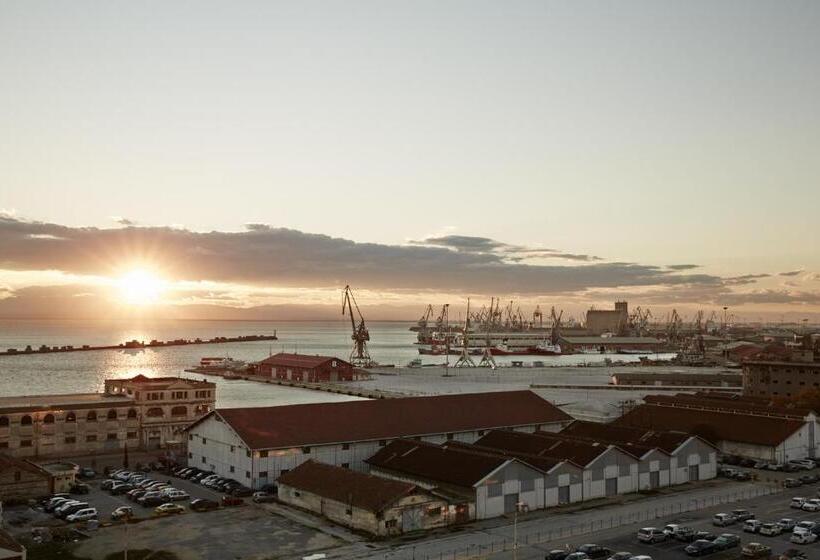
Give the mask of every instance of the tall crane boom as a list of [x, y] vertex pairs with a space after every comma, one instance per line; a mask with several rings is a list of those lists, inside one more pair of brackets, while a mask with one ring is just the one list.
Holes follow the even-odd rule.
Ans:
[[[348, 284], [343, 291], [343, 296], [342, 315], [349, 314], [351, 323], [353, 344], [350, 356], [350, 363], [355, 366], [360, 367], [369, 367], [374, 365], [367, 348], [367, 343], [370, 339], [369, 333], [362, 315], [351, 289]], [[355, 317], [358, 316], [358, 324]]]

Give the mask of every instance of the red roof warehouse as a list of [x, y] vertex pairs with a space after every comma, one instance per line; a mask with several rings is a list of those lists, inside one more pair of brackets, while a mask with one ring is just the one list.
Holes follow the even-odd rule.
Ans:
[[356, 378], [354, 367], [349, 363], [338, 358], [326, 356], [293, 354], [289, 353], [278, 353], [256, 364], [256, 374], [277, 379], [310, 382], [324, 382], [349, 381]]

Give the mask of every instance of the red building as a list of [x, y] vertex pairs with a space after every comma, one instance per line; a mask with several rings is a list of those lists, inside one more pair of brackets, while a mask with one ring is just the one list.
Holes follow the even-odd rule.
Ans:
[[278, 353], [263, 360], [255, 365], [257, 374], [275, 379], [289, 380], [309, 382], [325, 382], [348, 381], [358, 378], [351, 364], [338, 358], [325, 356], [317, 356], [283, 353]]

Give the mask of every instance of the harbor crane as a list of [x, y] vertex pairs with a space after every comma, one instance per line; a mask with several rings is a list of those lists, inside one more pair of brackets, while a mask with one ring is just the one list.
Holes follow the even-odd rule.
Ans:
[[563, 314], [563, 310], [556, 314], [555, 306], [552, 306], [550, 315], [552, 322], [550, 342], [554, 345], [558, 344], [560, 337], [560, 332], [562, 321]]
[[[344, 316], [346, 312], [350, 316], [353, 344], [349, 359], [351, 364], [357, 367], [372, 367], [374, 363], [369, 354], [367, 347], [367, 343], [370, 339], [369, 332], [365, 324], [365, 322], [351, 289], [349, 285], [346, 285], [343, 291], [343, 298], [342, 315]], [[358, 315], [358, 325], [356, 321], [356, 315]]]
[[476, 366], [469, 353], [469, 331], [471, 327], [470, 318], [470, 300], [468, 297], [467, 305], [466, 321], [462, 330], [461, 345], [461, 354], [454, 366], [455, 368], [468, 367], [476, 367]]
[[540, 308], [538, 304], [533, 312], [533, 327], [537, 323], [539, 329], [543, 327], [543, 313]]

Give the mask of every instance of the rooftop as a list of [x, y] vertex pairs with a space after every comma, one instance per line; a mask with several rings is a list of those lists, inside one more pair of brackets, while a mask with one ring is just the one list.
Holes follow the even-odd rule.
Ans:
[[656, 431], [626, 426], [618, 426], [611, 423], [606, 423], [576, 420], [564, 429], [560, 434], [578, 438], [584, 438], [608, 442], [628, 450], [633, 447], [638, 449], [642, 447], [657, 448], [667, 453], [672, 453], [692, 436], [681, 432]]
[[651, 404], [642, 404], [615, 421], [613, 425], [637, 427], [655, 430], [679, 431], [692, 434], [714, 443], [722, 440], [769, 446], [780, 444], [805, 425], [804, 420], [771, 416], [750, 415], [739, 412], [712, 410], [699, 410], [695, 415], [691, 409]]
[[336, 361], [347, 365], [347, 362], [338, 358], [330, 356], [308, 355], [288, 353], [278, 353], [262, 360], [259, 363], [288, 367], [314, 368], [322, 365], [329, 361]]
[[38, 466], [28, 461], [22, 459], [18, 459], [5, 454], [0, 453], [0, 472], [8, 472], [10, 469], [24, 471], [39, 475], [49, 476], [49, 473]]
[[392, 442], [365, 461], [372, 466], [415, 476], [432, 481], [464, 488], [471, 488], [507, 462], [507, 458], [473, 453], [454, 447], [443, 447], [417, 441], [405, 440], [397, 440]]
[[680, 393], [673, 395], [648, 395], [644, 396], [644, 402], [661, 406], [673, 406], [700, 410], [705, 409], [768, 416], [780, 416], [801, 419], [814, 412], [810, 409], [787, 406], [770, 402], [762, 402], [758, 400], [749, 400], [737, 395], [732, 395], [736, 398], [709, 395], [705, 393], [691, 394]]
[[280, 476], [277, 482], [339, 502], [348, 503], [356, 507], [376, 513], [382, 511], [401, 498], [417, 490], [417, 486], [407, 483], [388, 479], [314, 461], [308, 460], [292, 470]]
[[533, 434], [518, 432], [497, 430], [487, 434], [477, 441], [476, 445], [510, 452], [523, 453], [544, 457], [549, 457], [560, 460], [568, 460], [580, 466], [586, 466], [607, 450], [609, 446], [567, 438], [551, 437], [545, 432], [540, 432]]
[[133, 398], [122, 395], [113, 395], [101, 393], [78, 393], [76, 394], [40, 395], [0, 397], [0, 411], [8, 413], [15, 412], [46, 410], [59, 410], [82, 406], [123, 406], [134, 402]]
[[218, 409], [192, 425], [189, 430], [215, 413], [228, 423], [243, 441], [253, 449], [272, 449], [360, 441], [397, 439], [397, 438], [528, 425], [539, 425], [571, 421], [570, 416], [531, 391], [505, 391], [500, 392], [431, 396], [250, 408]]

